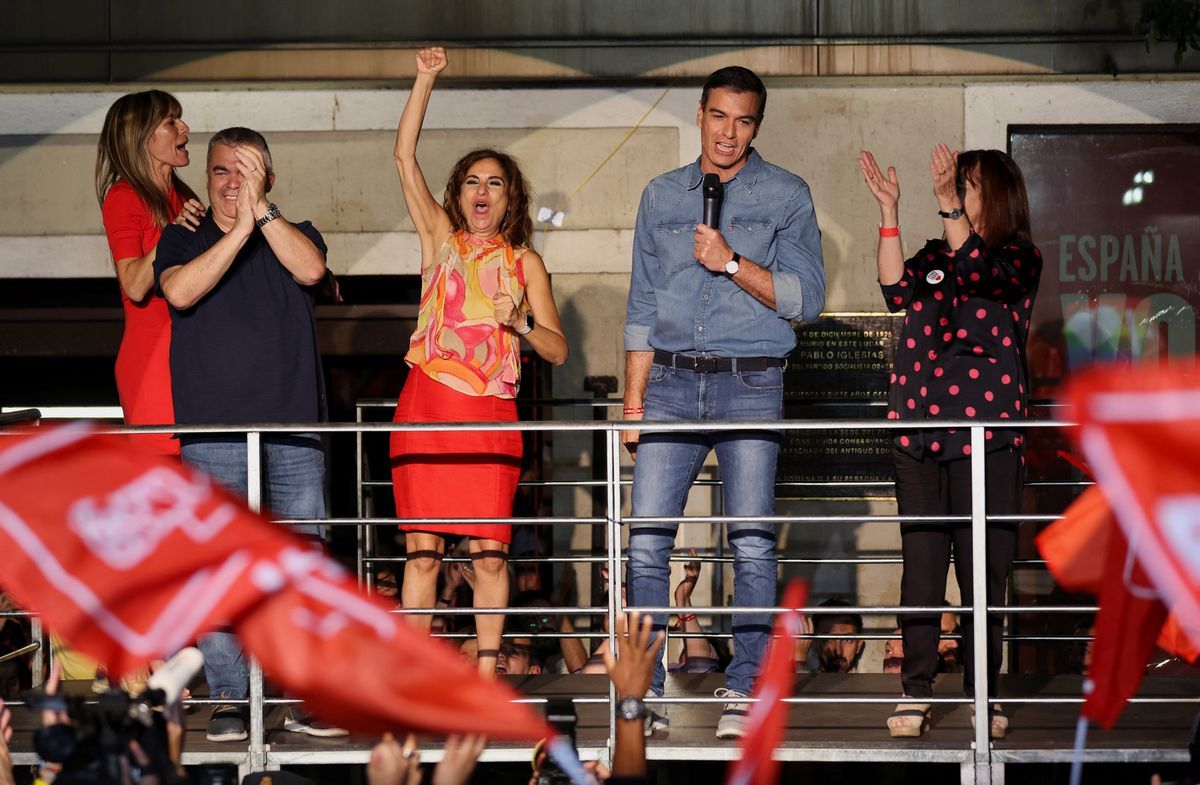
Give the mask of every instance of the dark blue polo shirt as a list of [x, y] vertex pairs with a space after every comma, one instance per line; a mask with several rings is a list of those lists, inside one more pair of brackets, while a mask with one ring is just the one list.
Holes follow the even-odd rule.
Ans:
[[[223, 424], [316, 422], [325, 418], [324, 391], [312, 292], [296, 282], [276, 256], [260, 230], [255, 230], [215, 288], [188, 310], [170, 309], [172, 324], [170, 363], [176, 424]], [[156, 287], [163, 271], [196, 259], [224, 236], [208, 211], [194, 233], [172, 223], [164, 228], [158, 245], [154, 269]], [[324, 255], [328, 250], [319, 232], [308, 221], [293, 225], [306, 235]]]

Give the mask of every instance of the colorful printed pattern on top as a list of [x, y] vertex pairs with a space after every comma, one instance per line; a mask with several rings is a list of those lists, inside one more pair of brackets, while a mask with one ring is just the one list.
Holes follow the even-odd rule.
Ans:
[[525, 248], [515, 248], [498, 237], [481, 240], [464, 231], [449, 234], [433, 262], [423, 273], [418, 320], [405, 361], [437, 381], [465, 394], [516, 398], [520, 379], [519, 338], [515, 331], [499, 325], [495, 318], [493, 298], [498, 292], [508, 293], [524, 312], [528, 306], [523, 302], [525, 284], [521, 259]]
[[[1013, 239], [990, 251], [984, 248], [979, 236], [974, 233], [956, 253], [942, 240], [933, 240], [905, 263], [903, 275], [897, 283], [880, 287], [891, 312], [907, 309], [897, 347], [889, 394], [888, 418], [910, 420], [939, 419], [1022, 419], [1027, 415], [1028, 385], [1025, 351], [1031, 315], [1042, 268], [1041, 254], [1033, 244]], [[900, 432], [895, 441], [900, 449], [918, 459], [954, 460], [970, 455], [970, 433], [966, 430]], [[1023, 431], [1014, 428], [985, 431], [987, 451], [1024, 444]]]

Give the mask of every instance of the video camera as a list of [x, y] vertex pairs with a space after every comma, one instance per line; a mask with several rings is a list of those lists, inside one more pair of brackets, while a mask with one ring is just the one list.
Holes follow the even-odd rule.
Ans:
[[[162, 785], [184, 782], [172, 758], [167, 729], [168, 718], [181, 723], [183, 719], [179, 701], [182, 690], [203, 664], [203, 656], [195, 648], [183, 650], [152, 675], [145, 690], [135, 697], [115, 688], [93, 699], [40, 692], [27, 693], [27, 706], [32, 710], [65, 713], [70, 722], [46, 725], [33, 734], [34, 749], [45, 764], [62, 768], [55, 779], [56, 785], [136, 785], [153, 776]], [[140, 753], [133, 752], [135, 743]]]

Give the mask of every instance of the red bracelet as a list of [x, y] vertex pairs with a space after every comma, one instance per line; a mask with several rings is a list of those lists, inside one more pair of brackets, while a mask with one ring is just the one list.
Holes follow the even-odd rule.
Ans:
[[695, 621], [697, 618], [696, 614], [690, 614], [686, 615], [680, 615], [678, 618], [679, 623], [682, 624], [686, 623], [690, 621]]
[[638, 414], [643, 414], [645, 411], [644, 407], [624, 407], [623, 412], [625, 415]]
[[898, 225], [894, 227], [885, 227], [880, 225], [878, 229], [880, 238], [899, 237], [900, 235], [900, 226]]

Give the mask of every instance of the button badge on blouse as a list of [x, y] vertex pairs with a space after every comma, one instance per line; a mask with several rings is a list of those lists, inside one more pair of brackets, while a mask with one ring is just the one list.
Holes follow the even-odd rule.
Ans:
[[941, 270], [935, 269], [928, 272], [926, 276], [926, 279], [929, 284], [936, 285], [942, 282], [945, 277], [945, 273]]

